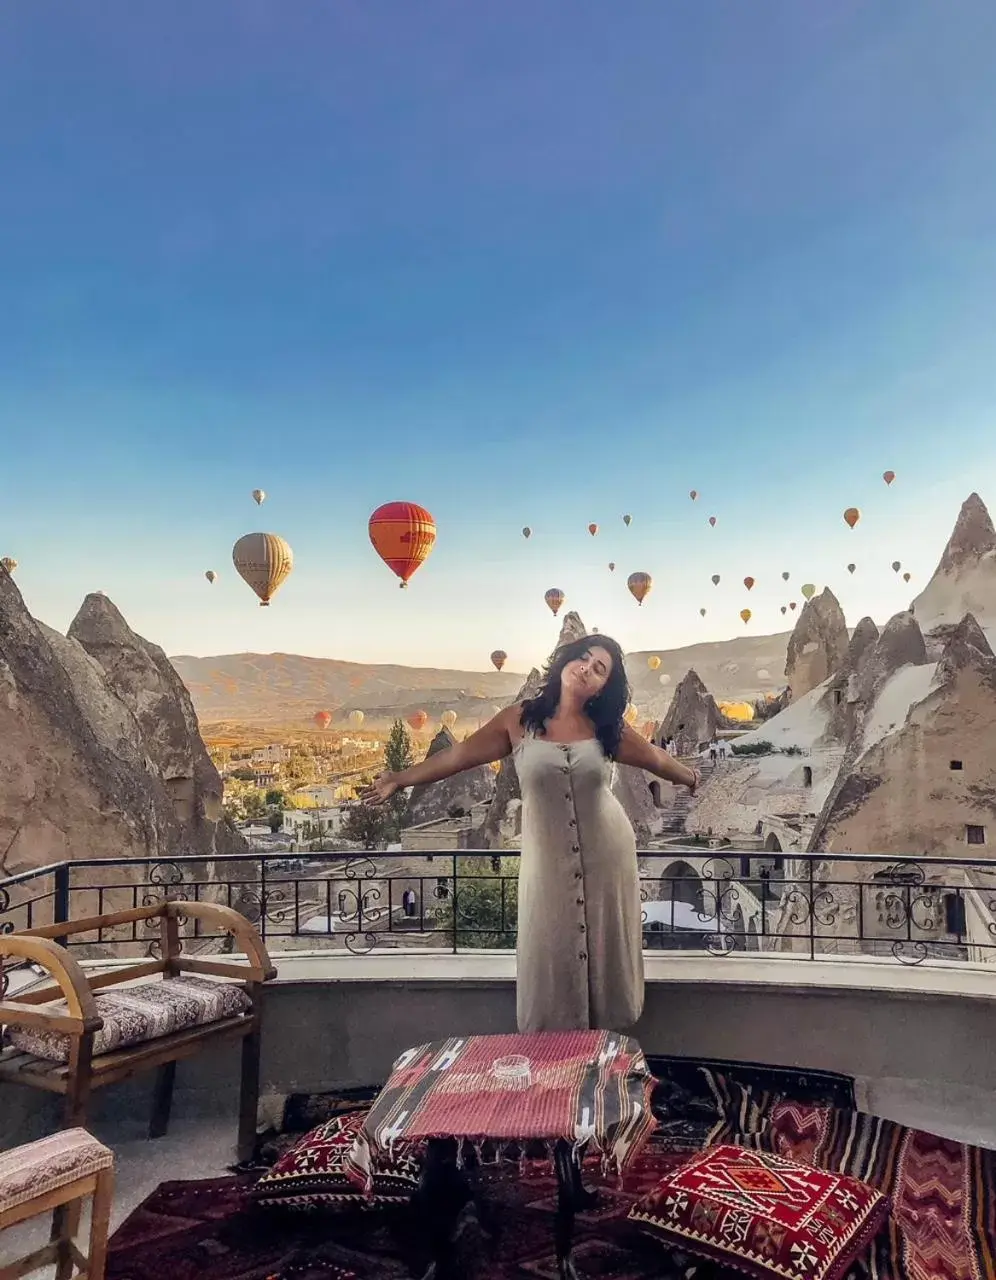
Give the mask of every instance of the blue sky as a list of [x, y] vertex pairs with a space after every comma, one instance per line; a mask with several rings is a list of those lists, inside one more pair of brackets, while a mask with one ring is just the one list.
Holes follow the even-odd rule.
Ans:
[[[989, 0], [926, 0], [553, 2], [188, 0], [167, 6], [147, 0], [37, 0], [6, 5], [0, 23], [0, 445], [0, 552], [19, 559], [17, 579], [34, 614], [65, 628], [87, 590], [105, 589], [137, 629], [175, 654], [282, 650], [361, 660], [481, 668], [496, 645], [522, 670], [545, 655], [558, 627], [541, 600], [549, 585], [628, 648], [663, 648], [740, 633], [739, 608], [751, 605], [757, 631], [781, 629], [782, 571], [837, 589], [849, 618], [890, 616], [930, 574], [963, 499], [974, 488], [996, 509], [996, 10]], [[397, 497], [422, 503], [437, 517], [439, 543], [407, 593], [374, 555], [365, 528], [371, 509]], [[296, 571], [268, 610], [260, 610], [230, 564], [233, 540], [256, 527], [281, 532], [296, 550]], [[648, 570], [656, 587], [641, 610], [625, 592], [625, 575]], [[865, 512], [853, 534], [840, 518], [851, 503]], [[907, 589], [888, 567], [896, 558], [915, 575]], [[259, 485], [272, 495], [260, 513], [248, 496]]]

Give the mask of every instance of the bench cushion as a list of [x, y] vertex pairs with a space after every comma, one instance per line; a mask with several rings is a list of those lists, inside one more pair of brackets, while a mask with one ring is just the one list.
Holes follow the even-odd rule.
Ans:
[[112, 1166], [113, 1153], [83, 1129], [75, 1127], [0, 1154], [0, 1214]]
[[[240, 986], [189, 976], [180, 976], [95, 995], [96, 1008], [105, 1025], [94, 1034], [93, 1057], [183, 1030], [246, 1013], [252, 1008], [250, 998]], [[37, 1028], [11, 1026], [6, 1034], [8, 1043], [23, 1052], [54, 1062], [67, 1062], [70, 1054], [71, 1036]], [[64, 1000], [43, 1006], [62, 1013], [69, 1013]]]

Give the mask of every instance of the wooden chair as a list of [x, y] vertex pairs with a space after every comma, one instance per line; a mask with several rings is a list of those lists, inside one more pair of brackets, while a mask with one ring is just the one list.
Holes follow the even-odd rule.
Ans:
[[[242, 1047], [238, 1143], [238, 1159], [250, 1159], [255, 1143], [259, 1088], [262, 985], [277, 976], [257, 929], [235, 910], [215, 904], [175, 901], [0, 936], [0, 966], [7, 957], [43, 967], [54, 982], [0, 1002], [0, 1026], [7, 1025], [11, 1047], [0, 1053], [0, 1080], [32, 1086], [65, 1096], [65, 1124], [71, 1128], [85, 1123], [91, 1089], [122, 1081], [146, 1070], [157, 1070], [149, 1135], [153, 1139], [167, 1132], [177, 1062], [215, 1045], [240, 1040]], [[162, 959], [147, 960], [87, 978], [70, 951], [53, 939], [112, 929], [131, 922], [159, 920]], [[214, 931], [232, 934], [236, 948], [246, 954], [248, 964], [183, 955], [179, 932], [182, 919], [201, 921]], [[179, 1012], [182, 1004], [189, 1016], [191, 1002], [203, 1004], [202, 1020], [185, 1026]], [[237, 980], [237, 986], [200, 981], [197, 976]], [[135, 979], [159, 978], [135, 987]]]
[[[51, 1243], [15, 1261], [0, 1264], [0, 1280], [14, 1280], [54, 1261], [56, 1280], [70, 1280], [75, 1271], [76, 1280], [98, 1280], [104, 1279], [114, 1175], [112, 1152], [83, 1129], [73, 1128], [0, 1154], [0, 1237], [8, 1227], [53, 1211]], [[88, 1254], [81, 1253], [75, 1239], [85, 1198], [93, 1197]]]

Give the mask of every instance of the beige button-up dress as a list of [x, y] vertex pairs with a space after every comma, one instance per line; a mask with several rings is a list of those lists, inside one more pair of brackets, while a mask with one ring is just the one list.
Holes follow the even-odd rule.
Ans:
[[563, 745], [527, 734], [514, 747], [522, 800], [522, 841], [518, 887], [517, 960], [517, 1017], [519, 1032], [578, 1029], [625, 1030], [638, 1019], [644, 1002], [642, 916], [635, 835], [623, 808], [611, 790], [612, 766], [596, 738]]

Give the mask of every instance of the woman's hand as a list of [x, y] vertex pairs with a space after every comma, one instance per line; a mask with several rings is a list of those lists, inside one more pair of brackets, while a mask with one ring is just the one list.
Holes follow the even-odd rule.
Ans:
[[380, 774], [371, 785], [363, 789], [360, 794], [360, 801], [367, 806], [377, 806], [383, 804], [388, 800], [399, 790], [398, 775], [388, 770]]

